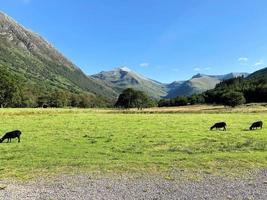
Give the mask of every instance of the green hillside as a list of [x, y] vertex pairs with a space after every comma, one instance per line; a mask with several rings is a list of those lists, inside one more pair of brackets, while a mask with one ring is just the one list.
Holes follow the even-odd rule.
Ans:
[[0, 13], [0, 66], [4, 67], [11, 73], [20, 76], [24, 84], [33, 87], [40, 88], [40, 92], [43, 93], [57, 89], [76, 93], [83, 92], [98, 96], [102, 96], [109, 99], [112, 99], [116, 97], [116, 93], [110, 88], [99, 81], [86, 76], [79, 68], [61, 54], [45, 40], [40, 36], [28, 30], [3, 13]]
[[225, 95], [230, 93], [237, 92], [245, 99], [246, 103], [259, 102], [266, 102], [267, 100], [267, 68], [266, 68], [256, 71], [245, 78], [246, 77], [241, 77], [229, 79], [222, 82], [218, 84], [215, 88], [204, 93], [205, 98], [206, 96], [206, 101], [209, 103], [220, 103], [224, 102], [224, 97]]
[[264, 79], [267, 83], [267, 68], [263, 68], [263, 69], [258, 70], [251, 74], [247, 77], [247, 80], [252, 80], [250, 81], [255, 80], [263, 80], [264, 82]]

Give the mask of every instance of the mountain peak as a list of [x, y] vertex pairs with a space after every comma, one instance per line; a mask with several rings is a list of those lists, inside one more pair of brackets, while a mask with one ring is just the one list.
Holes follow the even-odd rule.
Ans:
[[207, 76], [207, 75], [199, 73], [195, 74], [197, 75], [192, 76], [192, 79], [197, 78], [204, 77], [202, 76]]
[[164, 84], [158, 82], [145, 77], [136, 72], [131, 70], [127, 67], [126, 66], [122, 66], [114, 69], [110, 71], [103, 71], [97, 74], [91, 76], [94, 78], [105, 82], [107, 85], [112, 86], [115, 90], [119, 92], [119, 93], [123, 91], [124, 89], [131, 88], [138, 90], [143, 91], [148, 94], [148, 95], [157, 99], [158, 99], [167, 95]]
[[122, 71], [128, 72], [132, 72], [131, 71], [127, 66], [124, 66], [117, 68]]
[[7, 14], [0, 10], [0, 17], [9, 17]]
[[0, 20], [4, 23], [15, 24], [24, 28], [24, 27], [17, 22], [15, 22], [17, 21], [5, 13], [1, 11], [0, 12]]

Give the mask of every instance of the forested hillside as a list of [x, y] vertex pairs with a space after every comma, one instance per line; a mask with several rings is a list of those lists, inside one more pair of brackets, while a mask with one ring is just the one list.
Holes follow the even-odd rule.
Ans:
[[257, 102], [266, 102], [267, 100], [267, 68], [264, 68], [253, 73], [246, 78], [242, 77], [235, 78], [223, 81], [216, 86], [214, 90], [210, 90], [204, 93], [205, 98], [207, 103], [222, 103], [224, 100], [223, 96], [224, 97], [227, 93], [234, 92], [238, 92], [242, 95], [244, 96], [246, 103]]

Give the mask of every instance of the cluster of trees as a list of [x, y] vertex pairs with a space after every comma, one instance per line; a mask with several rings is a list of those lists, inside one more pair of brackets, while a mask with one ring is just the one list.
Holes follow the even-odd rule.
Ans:
[[205, 99], [205, 103], [215, 104], [219, 104], [228, 105], [233, 107], [242, 104], [246, 103], [267, 102], [267, 77], [262, 76], [264, 77], [260, 78], [254, 78], [256, 79], [249, 78], [239, 77], [223, 81], [217, 85], [216, 85], [215, 89], [207, 91], [203, 95]]
[[65, 90], [53, 89], [55, 90], [45, 88], [41, 88], [40, 86], [33, 85], [29, 85], [22, 84], [21, 78], [14, 75], [12, 75], [4, 68], [0, 68], [0, 107], [40, 107], [44, 106], [51, 107], [65, 107], [69, 106], [74, 107], [80, 107], [84, 108], [89, 107], [103, 107], [107, 105], [107, 102], [103, 98], [94, 96], [94, 95], [88, 93], [82, 92], [77, 93], [71, 92]]
[[205, 100], [202, 94], [195, 94], [189, 97], [185, 96], [179, 96], [174, 98], [168, 99], [161, 99], [158, 103], [158, 107], [164, 107], [179, 106], [192, 105], [197, 104], [201, 104], [205, 103]]
[[115, 107], [122, 108], [127, 108], [125, 109], [133, 108], [143, 109], [142, 108], [152, 107], [156, 106], [156, 102], [152, 99], [147, 96], [144, 92], [135, 90], [131, 88], [127, 88], [129, 89], [126, 89], [120, 94], [118, 99], [116, 103], [115, 102]]
[[43, 95], [38, 97], [36, 102], [38, 107], [45, 106], [43, 105], [50, 107], [75, 107], [86, 108], [99, 107], [103, 107], [107, 106], [107, 102], [106, 102], [102, 99], [98, 97], [98, 98], [90, 94], [86, 93], [81, 93], [77, 94], [64, 91], [56, 91], [45, 95]]
[[11, 104], [14, 104], [18, 96], [18, 91], [19, 89], [16, 83], [16, 81], [15, 77], [11, 76], [10, 75], [6, 70], [2, 69], [0, 72], [0, 105], [1, 107], [5, 107]]

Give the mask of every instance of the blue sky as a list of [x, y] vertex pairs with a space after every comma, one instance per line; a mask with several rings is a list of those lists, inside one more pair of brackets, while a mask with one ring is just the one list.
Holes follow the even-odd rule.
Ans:
[[196, 73], [217, 74], [222, 74], [230, 72], [251, 72], [266, 66], [267, 62], [267, 0], [261, 0], [77, 0], [73, 1], [69, 0], [0, 0], [0, 9], [28, 28], [40, 34], [45, 38], [86, 73], [91, 74], [121, 66], [126, 66], [150, 78], [163, 82], [169, 82], [187, 79]]

